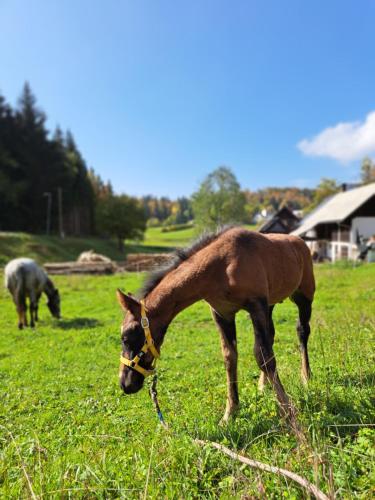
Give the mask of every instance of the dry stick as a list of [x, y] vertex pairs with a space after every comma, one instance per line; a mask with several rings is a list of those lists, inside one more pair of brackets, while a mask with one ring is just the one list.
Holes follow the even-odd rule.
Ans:
[[326, 495], [314, 485], [302, 477], [288, 470], [273, 466], [254, 460], [247, 458], [232, 451], [228, 448], [218, 443], [214, 442], [206, 441], [195, 439], [194, 442], [201, 446], [203, 446], [207, 444], [215, 448], [233, 458], [251, 467], [269, 472], [275, 473], [281, 475], [290, 479], [302, 486], [319, 500], [330, 500]]

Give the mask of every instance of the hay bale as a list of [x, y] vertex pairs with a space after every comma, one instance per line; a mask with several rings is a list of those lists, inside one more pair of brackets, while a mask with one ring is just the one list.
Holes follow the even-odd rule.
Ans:
[[85, 251], [80, 254], [77, 260], [77, 262], [82, 263], [93, 263], [100, 262], [107, 263], [107, 264], [111, 263], [111, 259], [101, 254], [99, 254], [95, 252], [91, 249], [92, 250]]

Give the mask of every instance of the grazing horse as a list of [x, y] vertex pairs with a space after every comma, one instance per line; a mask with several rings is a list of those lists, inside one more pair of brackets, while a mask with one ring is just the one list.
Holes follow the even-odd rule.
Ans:
[[26, 302], [26, 298], [29, 297], [30, 303], [30, 326], [34, 328], [36, 320], [38, 322], [38, 305], [41, 294], [45, 292], [48, 298], [47, 305], [53, 317], [60, 318], [60, 298], [58, 290], [56, 289], [44, 270], [32, 259], [24, 258], [19, 258], [11, 261], [7, 264], [4, 270], [5, 278], [5, 284], [12, 296], [17, 309], [19, 321], [17, 326], [21, 329], [27, 325], [27, 318], [26, 313], [27, 309]]
[[302, 239], [290, 235], [257, 233], [237, 227], [232, 227], [204, 237], [187, 249], [179, 250], [171, 264], [151, 275], [141, 291], [142, 301], [117, 290], [117, 296], [122, 309], [127, 312], [121, 328], [122, 338], [122, 352], [120, 368], [120, 385], [126, 394], [135, 393], [142, 387], [145, 377], [153, 372], [153, 363], [158, 356], [168, 325], [177, 314], [197, 301], [203, 299], [210, 305], [213, 318], [220, 333], [227, 378], [227, 405], [222, 421], [226, 423], [239, 407], [237, 380], [237, 352], [235, 314], [242, 309], [249, 311], [255, 334], [254, 354], [261, 372], [259, 384], [261, 389], [266, 379], [273, 385], [279, 403], [286, 416], [294, 417], [295, 413], [278, 376], [273, 348], [275, 332], [272, 316], [274, 306], [288, 297], [297, 305], [299, 313], [297, 328], [302, 359], [301, 375], [304, 382], [308, 380], [310, 373], [307, 345], [310, 329], [311, 307], [315, 289], [312, 261], [309, 250]]

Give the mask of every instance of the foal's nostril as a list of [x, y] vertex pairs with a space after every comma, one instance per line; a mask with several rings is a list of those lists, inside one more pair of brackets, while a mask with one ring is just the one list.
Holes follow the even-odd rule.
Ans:
[[125, 373], [123, 372], [120, 376], [120, 386], [124, 393], [127, 394], [133, 394], [137, 392], [141, 389], [143, 384], [143, 380], [140, 378], [134, 378], [134, 374], [132, 373]]
[[120, 383], [120, 385], [122, 389], [125, 394], [132, 394], [138, 391], [140, 389], [134, 384], [132, 384], [125, 381], [125, 382], [121, 380]]

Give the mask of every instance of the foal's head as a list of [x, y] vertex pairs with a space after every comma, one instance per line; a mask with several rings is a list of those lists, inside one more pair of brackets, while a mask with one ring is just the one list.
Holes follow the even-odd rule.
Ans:
[[[140, 302], [130, 295], [125, 294], [117, 289], [117, 297], [121, 307], [126, 313], [126, 315], [121, 326], [122, 352], [123, 357], [131, 360], [140, 352], [145, 343], [145, 334], [141, 324], [141, 307]], [[142, 388], [145, 377], [137, 371], [121, 363], [119, 372], [120, 386], [126, 394], [136, 393]], [[151, 353], [147, 351], [139, 362], [139, 367], [149, 370], [152, 368], [152, 363], [154, 359]]]

